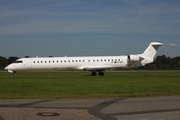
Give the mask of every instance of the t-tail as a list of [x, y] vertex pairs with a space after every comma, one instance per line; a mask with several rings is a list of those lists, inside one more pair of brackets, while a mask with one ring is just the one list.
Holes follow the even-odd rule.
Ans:
[[159, 47], [163, 45], [162, 43], [156, 42], [151, 42], [147, 48], [144, 52], [145, 53], [134, 55], [128, 55], [128, 66], [131, 67], [136, 67], [145, 66], [145, 65], [153, 62], [154, 60], [154, 58], [156, 54]]
[[156, 54], [159, 47], [163, 45], [162, 43], [157, 42], [154, 42], [150, 43], [150, 44], [146, 50], [145, 50], [143, 54], [140, 55], [143, 57], [154, 58]]

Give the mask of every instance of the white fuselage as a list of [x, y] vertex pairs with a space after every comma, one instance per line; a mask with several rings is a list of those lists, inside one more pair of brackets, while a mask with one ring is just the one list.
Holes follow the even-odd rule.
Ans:
[[122, 68], [127, 67], [127, 56], [99, 56], [95, 57], [96, 56], [92, 57], [50, 57], [32, 58], [23, 58], [19, 59], [15, 62], [11, 64], [4, 69], [7, 69], [13, 71], [32, 70], [82, 70], [95, 71], [109, 69], [118, 68]]
[[140, 67], [153, 62], [154, 61], [154, 57], [159, 47], [163, 45], [162, 43], [155, 42], [151, 42], [153, 43], [150, 43], [146, 50], [141, 54], [124, 56], [100, 56], [80, 57], [45, 57], [37, 58], [39, 57], [33, 58], [22, 58], [17, 60], [13, 63], [12, 63], [5, 68], [7, 70], [10, 72], [12, 72], [16, 73], [16, 71], [31, 70], [77, 70], [92, 71], [92, 75], [95, 76], [97, 71], [98, 73], [99, 71], [99, 75], [104, 75], [104, 73], [102, 71], [113, 69], [127, 68], [132, 67]]

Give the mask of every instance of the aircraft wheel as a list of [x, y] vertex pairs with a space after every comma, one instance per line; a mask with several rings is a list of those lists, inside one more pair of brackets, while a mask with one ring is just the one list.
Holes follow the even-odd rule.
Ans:
[[18, 76], [17, 75], [16, 71], [14, 71], [14, 77]]
[[104, 76], [104, 73], [103, 72], [99, 72], [99, 76]]
[[96, 72], [92, 72], [91, 74], [92, 76], [96, 76], [98, 74]]

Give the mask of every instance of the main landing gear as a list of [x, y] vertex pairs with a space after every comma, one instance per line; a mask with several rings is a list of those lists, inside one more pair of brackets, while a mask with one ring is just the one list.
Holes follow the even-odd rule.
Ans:
[[[104, 73], [101, 71], [99, 71], [98, 75], [100, 76], [104, 76]], [[97, 74], [94, 70], [91, 74], [92, 76], [96, 76]]]

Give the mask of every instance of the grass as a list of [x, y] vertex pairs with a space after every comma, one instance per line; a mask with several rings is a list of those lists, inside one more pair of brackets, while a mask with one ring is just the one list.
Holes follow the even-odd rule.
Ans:
[[0, 72], [0, 99], [42, 99], [47, 98], [51, 99], [62, 98], [96, 98], [127, 97], [131, 97], [154, 96], [169, 96], [180, 95], [180, 71], [170, 71], [152, 72], [148, 72], [137, 71], [133, 72], [105, 72], [105, 76], [89, 76], [91, 72], [20, 72], [17, 78], [12, 76], [14, 75], [6, 72]]

